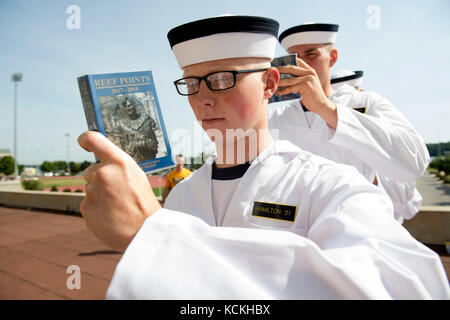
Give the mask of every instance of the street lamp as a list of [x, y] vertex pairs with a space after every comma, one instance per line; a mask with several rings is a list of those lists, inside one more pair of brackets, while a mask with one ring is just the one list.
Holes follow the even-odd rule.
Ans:
[[69, 149], [69, 138], [70, 134], [68, 133], [65, 134], [65, 135], [67, 139], [67, 166], [68, 174], [70, 177], [70, 170]]
[[23, 74], [21, 73], [13, 73], [10, 81], [14, 82], [14, 138], [13, 136], [14, 142], [14, 151], [13, 155], [14, 159], [14, 179], [17, 179], [18, 175], [18, 171], [17, 150], [17, 94], [18, 82], [22, 81], [22, 78]]

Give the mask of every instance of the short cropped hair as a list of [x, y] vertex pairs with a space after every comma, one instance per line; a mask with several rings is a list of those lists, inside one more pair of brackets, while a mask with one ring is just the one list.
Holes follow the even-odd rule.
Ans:
[[325, 44], [325, 47], [327, 50], [329, 52], [334, 49], [334, 44], [332, 43], [329, 43]]

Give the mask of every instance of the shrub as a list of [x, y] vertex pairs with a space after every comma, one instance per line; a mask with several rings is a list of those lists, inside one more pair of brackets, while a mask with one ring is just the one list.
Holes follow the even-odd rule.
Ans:
[[450, 175], [449, 175], [445, 177], [443, 182], [446, 184], [450, 184]]
[[72, 190], [67, 188], [62, 191], [64, 192], [72, 192], [70, 191]]
[[42, 183], [38, 180], [23, 180], [22, 183], [23, 188], [26, 190], [43, 190], [44, 187], [43, 187]]
[[84, 191], [81, 189], [76, 189], [75, 192], [81, 193]]
[[436, 159], [430, 163], [429, 167], [437, 170], [438, 171], [444, 171], [446, 174], [450, 174], [450, 159], [448, 158], [438, 158]]
[[55, 192], [59, 191], [58, 190], [56, 186], [57, 185], [54, 185], [52, 186], [50, 191]]
[[450, 174], [450, 160], [447, 159], [443, 164], [442, 166], [442, 170], [448, 175]]

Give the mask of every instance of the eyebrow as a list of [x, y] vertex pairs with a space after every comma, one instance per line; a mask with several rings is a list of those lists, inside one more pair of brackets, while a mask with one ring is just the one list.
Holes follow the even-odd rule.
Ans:
[[308, 54], [313, 52], [319, 49], [320, 48], [311, 48], [302, 53], [304, 54]]

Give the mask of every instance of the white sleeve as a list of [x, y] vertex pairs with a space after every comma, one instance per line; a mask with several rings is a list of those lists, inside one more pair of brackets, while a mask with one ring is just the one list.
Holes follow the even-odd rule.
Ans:
[[363, 181], [363, 186], [350, 192], [346, 191], [348, 181], [342, 181], [336, 191], [330, 195], [328, 189], [334, 182], [318, 185], [313, 194], [314, 201], [323, 200], [311, 209], [311, 227], [307, 238], [285, 231], [223, 227], [211, 227], [198, 218], [176, 211], [162, 209], [147, 219], [119, 262], [107, 293], [107, 299], [434, 299], [450, 299], [450, 291], [444, 270], [437, 254], [413, 239], [405, 229], [392, 218], [392, 205], [383, 193], [366, 182], [361, 175], [356, 176]]
[[378, 187], [381, 187], [387, 194], [393, 202], [394, 208], [395, 217], [401, 224], [405, 219], [410, 220], [419, 212], [423, 199], [416, 187], [416, 182], [397, 182], [392, 180], [387, 177], [378, 175]]
[[330, 142], [348, 149], [355, 154], [363, 161], [380, 174], [401, 182], [415, 181], [423, 175], [430, 161], [429, 154], [423, 139], [413, 127], [395, 107], [386, 99], [372, 92], [368, 93], [367, 114], [361, 113], [345, 106], [337, 104], [338, 118], [338, 124], [336, 130], [329, 129]]

